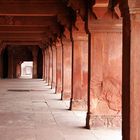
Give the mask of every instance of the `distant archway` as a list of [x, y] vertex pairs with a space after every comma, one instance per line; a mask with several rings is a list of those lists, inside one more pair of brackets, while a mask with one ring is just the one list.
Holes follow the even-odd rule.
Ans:
[[[33, 61], [33, 59], [32, 50], [34, 46], [22, 45], [18, 45], [10, 46], [12, 45], [8, 45], [3, 49], [2, 54], [2, 78], [20, 78], [21, 74], [21, 64], [25, 61], [29, 62], [30, 61], [34, 62]], [[37, 73], [37, 78], [41, 78], [42, 80], [43, 72], [43, 57], [42, 50], [38, 45], [37, 58], [37, 69], [36, 67]], [[33, 75], [29, 76], [29, 77], [33, 77], [31, 76]]]
[[[33, 77], [33, 61], [24, 61], [20, 66], [21, 71], [20, 76], [20, 78], [24, 78], [29, 79]], [[17, 69], [17, 71], [18, 71], [18, 70]]]

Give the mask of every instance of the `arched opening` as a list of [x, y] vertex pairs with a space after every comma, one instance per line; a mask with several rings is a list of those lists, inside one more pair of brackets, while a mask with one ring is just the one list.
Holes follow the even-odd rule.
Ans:
[[[22, 78], [31, 79], [33, 75], [33, 62], [31, 61], [25, 61], [19, 66], [21, 67], [17, 67], [17, 71], [19, 71], [20, 73], [20, 78]], [[21, 72], [20, 71], [21, 69]]]
[[[40, 46], [26, 45], [8, 45], [3, 49], [2, 54], [2, 78], [19, 78], [23, 77], [30, 78], [42, 78], [43, 72], [43, 57], [41, 48], [38, 47]], [[37, 76], [33, 77], [33, 71], [35, 71], [36, 75]], [[34, 52], [33, 52], [34, 50], [36, 54], [34, 57]], [[23, 67], [25, 67], [24, 71], [23, 68]], [[33, 49], [36, 48], [38, 49]], [[35, 65], [32, 64], [34, 63]], [[34, 69], [33, 67], [34, 65]], [[24, 63], [25, 62], [27, 63]], [[24, 73], [25, 72], [27, 73]]]

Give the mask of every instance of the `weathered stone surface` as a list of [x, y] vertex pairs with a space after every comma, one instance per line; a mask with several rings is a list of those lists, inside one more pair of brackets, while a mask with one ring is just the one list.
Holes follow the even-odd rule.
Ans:
[[[87, 122], [89, 121], [89, 124], [87, 123], [87, 126], [91, 128], [94, 127], [121, 127], [121, 113], [122, 105], [121, 101], [122, 95], [121, 89], [122, 91], [122, 35], [122, 24], [118, 14], [114, 11], [110, 12], [112, 11], [108, 8], [110, 7], [107, 8], [108, 1], [105, 1], [104, 5], [103, 2], [103, 1], [99, 1], [94, 4], [92, 8], [94, 14], [89, 13], [89, 19], [88, 26], [91, 37], [90, 43], [91, 47], [90, 60], [91, 67], [90, 80], [90, 85], [89, 102], [90, 106], [88, 106], [90, 111], [87, 115]], [[112, 4], [112, 8], [114, 8], [115, 7], [117, 3], [113, 6]], [[101, 4], [103, 4], [103, 5], [102, 7]]]
[[38, 52], [38, 48], [34, 48], [32, 53], [33, 57], [33, 78], [37, 78], [37, 66], [38, 62], [37, 64]]
[[60, 39], [59, 42], [56, 43], [56, 93], [61, 93], [62, 91], [62, 62], [63, 64], [62, 57], [62, 44]]
[[97, 116], [95, 115], [91, 118], [90, 123], [90, 125], [93, 126], [92, 129], [97, 128], [101, 128], [102, 125], [102, 128], [120, 128], [121, 127], [121, 123], [119, 122], [123, 121], [121, 119], [122, 117], [118, 115], [114, 116], [116, 115], [112, 116], [114, 115], [101, 115]]
[[[123, 101], [124, 99], [123, 106], [123, 131], [124, 137], [123, 135], [124, 140], [128, 140], [127, 139], [131, 140], [136, 139], [134, 140], [139, 140], [140, 138], [140, 127], [139, 123], [140, 117], [140, 112], [139, 110], [140, 106], [139, 102], [140, 96], [140, 90], [139, 86], [140, 82], [140, 74], [139, 76], [140, 69], [139, 65], [140, 65], [139, 61], [140, 55], [140, 50], [139, 45], [140, 41], [138, 37], [138, 35], [140, 32], [140, 13], [139, 15], [140, 9], [139, 11], [140, 5], [138, 4], [140, 4], [137, 0], [134, 2], [130, 0], [128, 1], [129, 7], [123, 7], [125, 5], [120, 5], [122, 6], [122, 11], [124, 20], [123, 24], [124, 28], [123, 39], [124, 42], [123, 47], [123, 86], [122, 85], [123, 91]], [[127, 128], [131, 128], [127, 131], [126, 130]], [[128, 48], [127, 50], [124, 48]]]
[[[91, 74], [92, 72], [91, 83], [91, 104], [90, 108], [93, 113], [94, 114], [98, 116], [98, 115], [117, 116], [117, 114], [121, 114], [121, 65], [122, 57], [121, 48], [121, 44], [117, 43], [118, 40], [120, 43], [121, 37], [121, 33], [113, 34], [114, 33], [106, 34], [97, 33], [93, 35], [93, 38], [94, 46], [92, 46], [92, 67], [95, 69], [92, 69]], [[109, 46], [109, 43], [104, 41], [110, 39], [109, 35], [114, 37], [114, 43], [112, 42]], [[121, 123], [121, 120], [119, 125], [118, 123], [119, 127]], [[97, 122], [101, 125], [102, 123]], [[111, 45], [114, 44], [114, 46]]]
[[[78, 27], [77, 31], [76, 29], [73, 29], [73, 39], [72, 56], [72, 62], [73, 64], [72, 69], [73, 67], [72, 74], [72, 93], [71, 104], [70, 108], [75, 110], [85, 110], [88, 108], [84, 107], [88, 104], [86, 103], [87, 97], [87, 86], [88, 80], [87, 82], [88, 68], [88, 37], [85, 31], [84, 25], [86, 24], [84, 22], [78, 14], [77, 17], [76, 26]], [[81, 107], [81, 103], [82, 101], [83, 105]], [[78, 104], [79, 102], [79, 106]]]
[[49, 46], [48, 50], [49, 56], [49, 65], [48, 69], [49, 67], [48, 71], [49, 69], [48, 76], [48, 83], [50, 87], [52, 84], [52, 71], [53, 63], [52, 50], [50, 46]]
[[56, 46], [52, 46], [52, 85], [51, 83], [52, 87], [52, 88], [56, 88]]
[[[85, 116], [85, 112], [74, 111], [69, 111], [65, 101], [60, 101], [60, 94], [54, 94], [54, 90], [47, 86], [46, 85], [43, 80], [34, 79], [30, 80], [19, 79], [13, 80], [0, 80], [1, 89], [0, 92], [0, 138], [4, 140], [14, 139], [31, 140], [47, 140], [51, 138], [51, 140], [89, 140], [97, 140], [95, 134], [91, 131], [81, 128], [81, 126], [84, 126]], [[12, 87], [16, 91], [9, 91]], [[101, 135], [97, 133], [98, 137]], [[114, 135], [117, 136], [119, 135]], [[114, 139], [117, 140], [119, 139]]]
[[70, 32], [69, 30], [65, 28], [65, 32], [64, 33], [65, 37], [62, 38], [62, 42], [63, 44], [62, 48], [63, 54], [62, 52], [63, 62], [63, 71], [62, 76], [63, 80], [62, 83], [63, 81], [62, 94], [61, 99], [64, 100], [62, 99], [66, 100], [70, 100], [71, 96], [71, 91], [72, 75], [72, 42], [70, 36]]

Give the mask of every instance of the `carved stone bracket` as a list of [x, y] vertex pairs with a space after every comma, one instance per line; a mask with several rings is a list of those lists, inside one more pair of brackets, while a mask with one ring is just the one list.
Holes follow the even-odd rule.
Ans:
[[69, 40], [70, 40], [71, 36], [70, 35], [70, 31], [66, 28], [65, 27], [64, 32], [62, 38], [62, 40], [66, 40], [64, 41]]
[[92, 6], [92, 12], [96, 15], [97, 19], [119, 19], [121, 15], [118, 7], [118, 1], [116, 0], [117, 1], [107, 0], [100, 0], [99, 2], [99, 0], [95, 2]]
[[68, 2], [68, 6], [72, 7], [74, 11], [77, 11], [78, 10], [80, 15], [84, 21], [85, 17], [86, 19], [86, 7], [87, 1], [83, 0], [69, 0]]
[[78, 40], [87, 40], [87, 36], [85, 27], [85, 23], [79, 14], [78, 10], [77, 12], [75, 26], [73, 26], [72, 31], [72, 35], [73, 39]]
[[118, 2], [118, 1], [113, 2], [112, 0], [100, 0], [102, 1], [97, 1], [91, 5], [92, 11], [91, 13], [89, 10], [88, 15], [88, 29], [91, 33], [92, 31], [101, 32], [108, 32], [106, 31], [113, 32], [111, 31], [121, 32], [122, 30], [122, 21], [119, 7]]
[[0, 16], [0, 24], [14, 25], [15, 25], [15, 21], [14, 17], [10, 16]]

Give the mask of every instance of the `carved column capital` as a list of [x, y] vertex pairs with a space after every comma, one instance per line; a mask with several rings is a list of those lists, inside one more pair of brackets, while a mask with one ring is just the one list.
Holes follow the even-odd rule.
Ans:
[[102, 19], [111, 18], [109, 17], [114, 18], [120, 18], [121, 16], [118, 3], [119, 3], [119, 0], [97, 0], [94, 2], [92, 2], [90, 6], [91, 6], [92, 11], [96, 16], [97, 19]]
[[56, 47], [58, 48], [62, 46], [62, 43], [60, 38], [57, 38], [56, 43]]
[[133, 12], [131, 13], [136, 12], [140, 10], [140, 1], [138, 0], [128, 0], [128, 6], [131, 12], [129, 13]]
[[113, 31], [117, 32], [121, 32], [122, 30], [122, 22], [121, 13], [119, 7], [118, 2], [117, 0], [114, 2], [110, 0], [111, 1], [107, 0], [100, 0], [99, 2], [99, 0], [97, 1], [91, 5], [92, 13], [89, 9], [88, 16], [88, 28], [89, 32], [112, 32]]
[[76, 22], [75, 21], [75, 26], [72, 27], [72, 36], [73, 40], [84, 40], [82, 41], [87, 40], [87, 35], [85, 27], [85, 21], [83, 21], [80, 15], [78, 14], [80, 13], [77, 13]]
[[122, 16], [124, 19], [128, 19], [126, 20], [125, 21], [125, 22], [129, 22], [129, 20], [135, 20], [140, 21], [140, 1], [138, 0], [132, 1], [134, 0], [130, 0], [126, 1], [121, 1], [120, 4], [120, 8]]
[[72, 20], [71, 20], [69, 15], [57, 15], [57, 21], [62, 25], [68, 28], [69, 30], [71, 28], [72, 24]]
[[88, 2], [84, 0], [69, 0], [68, 2], [68, 6], [73, 7], [71, 8], [75, 11], [79, 11], [79, 14], [82, 18], [83, 19], [87, 18], [86, 17], [86, 5]]

